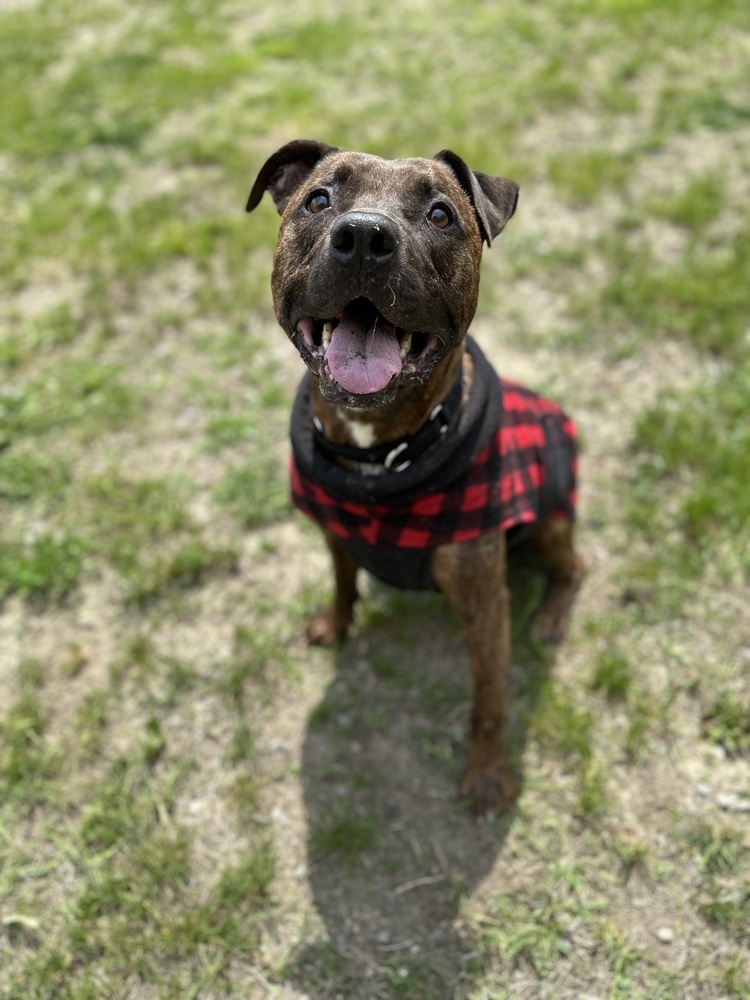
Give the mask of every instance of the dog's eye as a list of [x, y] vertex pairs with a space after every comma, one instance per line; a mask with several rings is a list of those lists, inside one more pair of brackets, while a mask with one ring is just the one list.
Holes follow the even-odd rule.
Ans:
[[438, 229], [446, 229], [452, 222], [452, 216], [448, 208], [442, 204], [437, 204], [433, 206], [428, 214], [428, 218]]
[[330, 205], [330, 199], [327, 192], [319, 190], [309, 195], [306, 201], [306, 207], [313, 215], [321, 212]]

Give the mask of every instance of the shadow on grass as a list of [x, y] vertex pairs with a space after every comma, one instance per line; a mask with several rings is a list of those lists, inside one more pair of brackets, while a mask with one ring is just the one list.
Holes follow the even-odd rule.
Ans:
[[[462, 905], [493, 867], [514, 819], [513, 814], [489, 821], [477, 821], [455, 793], [466, 755], [466, 736], [470, 704], [470, 663], [458, 620], [439, 595], [414, 595], [376, 588], [365, 604], [365, 627], [338, 652], [336, 675], [309, 722], [302, 762], [302, 776], [308, 819], [308, 875], [324, 933], [295, 956], [290, 973], [294, 982], [313, 998], [397, 997], [432, 998], [466, 995], [480, 970], [472, 935], [462, 919]], [[543, 580], [538, 567], [514, 560], [511, 577], [514, 635], [508, 716], [511, 753], [522, 784], [527, 719], [546, 680], [553, 659], [547, 651], [529, 648], [527, 622], [542, 593]]]

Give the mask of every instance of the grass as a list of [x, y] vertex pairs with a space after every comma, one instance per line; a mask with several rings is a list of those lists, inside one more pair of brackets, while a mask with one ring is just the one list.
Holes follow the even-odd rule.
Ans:
[[722, 692], [703, 715], [703, 729], [706, 736], [714, 742], [723, 747], [730, 756], [750, 752], [750, 714], [746, 700], [731, 692]]
[[45, 532], [23, 541], [0, 540], [0, 600], [14, 593], [37, 604], [62, 601], [76, 586], [82, 573], [84, 546], [80, 539], [70, 535], [57, 537]]
[[722, 929], [727, 936], [741, 944], [746, 942], [748, 937], [746, 917], [750, 903], [750, 879], [748, 872], [750, 853], [747, 846], [734, 837], [728, 829], [704, 823], [695, 825], [686, 832], [686, 841], [697, 853], [701, 875], [701, 880], [695, 908], [703, 918]]
[[[649, 577], [662, 576], [664, 568], [679, 581], [701, 575], [709, 565], [723, 578], [746, 578], [750, 569], [747, 547], [736, 542], [746, 537], [750, 520], [750, 508], [739, 470], [750, 458], [750, 437], [742, 417], [750, 397], [750, 385], [742, 367], [723, 370], [691, 391], [666, 394], [642, 416], [636, 429], [637, 483], [632, 495], [631, 522], [649, 539], [659, 538], [640, 571]], [[665, 536], [666, 519], [663, 512], [663, 497], [671, 493], [677, 481], [676, 503], [668, 516], [670, 524]]]
[[[247, 996], [253, 991], [384, 997], [596, 995], [629, 998], [747, 997], [748, 852], [743, 814], [721, 806], [748, 796], [747, 626], [750, 308], [747, 51], [750, 14], [741, 0], [709, 0], [696, 12], [672, 0], [514, 3], [351, 8], [292, 0], [282, 11], [224, 1], [208, 6], [40, 2], [0, 12], [0, 178], [0, 799], [0, 997], [34, 998]], [[331, 588], [317, 536], [289, 515], [284, 457], [295, 361], [272, 316], [269, 283], [277, 216], [267, 203], [248, 220], [242, 209], [255, 171], [276, 146], [299, 135], [397, 157], [453, 148], [476, 169], [507, 174], [522, 183], [518, 214], [486, 259], [478, 319], [489, 353], [531, 372], [579, 418], [583, 437], [581, 534], [590, 569], [570, 641], [555, 657], [528, 644], [528, 622], [542, 585], [532, 569], [513, 570], [512, 752], [524, 784], [514, 817], [476, 826], [451, 796], [464, 764], [470, 671], [457, 620], [436, 596], [415, 597], [375, 587], [366, 592], [351, 644], [333, 655], [303, 646], [304, 619]], [[660, 925], [674, 929], [672, 947], [654, 937]]]
[[70, 471], [66, 462], [58, 457], [49, 455], [40, 456], [31, 452], [17, 452], [10, 449], [0, 453], [0, 497], [9, 501], [26, 501], [45, 495], [51, 499], [70, 481]]
[[533, 900], [520, 902], [512, 896], [503, 896], [497, 899], [492, 912], [478, 918], [482, 931], [481, 947], [492, 955], [499, 948], [504, 962], [511, 966], [528, 965], [542, 979], [555, 962], [570, 955], [574, 948], [575, 928], [587, 925], [591, 929], [598, 927], [601, 901], [586, 897], [585, 879], [576, 866], [562, 862], [552, 866], [547, 881]]
[[310, 849], [313, 857], [323, 856], [331, 852], [335, 852], [345, 859], [352, 861], [360, 857], [362, 853], [377, 846], [377, 831], [378, 825], [377, 817], [372, 815], [362, 817], [355, 814], [350, 809], [342, 808], [329, 818], [323, 827], [312, 831], [310, 839]]
[[632, 674], [627, 656], [617, 645], [605, 647], [598, 657], [591, 683], [592, 688], [602, 691], [609, 700], [620, 699], [626, 695], [631, 686], [632, 680]]

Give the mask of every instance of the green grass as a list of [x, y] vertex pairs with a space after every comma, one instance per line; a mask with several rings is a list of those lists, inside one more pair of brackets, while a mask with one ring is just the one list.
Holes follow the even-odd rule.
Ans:
[[503, 962], [511, 967], [530, 967], [541, 979], [557, 961], [563, 960], [572, 952], [575, 933], [574, 926], [593, 928], [601, 905], [596, 899], [586, 899], [581, 893], [583, 878], [581, 873], [564, 865], [553, 866], [549, 878], [534, 899], [519, 901], [508, 895], [498, 898], [491, 912], [477, 918], [481, 931], [480, 948], [491, 955], [499, 948]]
[[543, 690], [531, 721], [532, 732], [542, 745], [567, 757], [585, 761], [592, 755], [592, 733], [594, 718], [591, 712], [576, 705], [570, 692], [558, 685], [549, 685]]
[[750, 242], [745, 231], [708, 253], [704, 244], [691, 250], [676, 264], [661, 264], [647, 245], [629, 245], [624, 233], [618, 234], [617, 243], [602, 247], [603, 253], [612, 261], [614, 277], [603, 286], [599, 302], [585, 304], [581, 312], [620, 329], [630, 328], [641, 337], [660, 335], [678, 336], [701, 349], [739, 361], [747, 350], [744, 319], [749, 303], [747, 278], [750, 273]]
[[[729, 576], [750, 573], [749, 549], [741, 543], [750, 528], [750, 503], [741, 472], [750, 461], [750, 431], [744, 418], [750, 398], [750, 382], [744, 367], [726, 368], [688, 392], [669, 393], [642, 416], [636, 429], [637, 485], [633, 492], [632, 523], [654, 542], [653, 561], [658, 565], [668, 564], [671, 573], [694, 576], [701, 573], [709, 562], [715, 562], [719, 571]], [[673, 537], [665, 538], [664, 498], [673, 493], [677, 499], [676, 509], [670, 504], [668, 533]]]
[[43, 496], [53, 499], [70, 480], [71, 475], [69, 465], [58, 456], [36, 454], [31, 451], [17, 451], [9, 449], [0, 454], [0, 498], [11, 501], [26, 501]]
[[269, 628], [238, 626], [233, 637], [232, 655], [217, 678], [220, 691], [235, 704], [241, 706], [248, 693], [255, 699], [264, 696], [291, 668], [290, 658], [283, 646], [283, 639]]
[[728, 195], [726, 181], [719, 175], [709, 173], [693, 178], [679, 194], [666, 199], [654, 199], [648, 202], [646, 208], [649, 215], [664, 219], [686, 229], [697, 238], [704, 234], [707, 227], [722, 215], [727, 206]]
[[591, 682], [592, 688], [603, 691], [608, 699], [613, 700], [624, 697], [627, 693], [631, 685], [632, 675], [627, 655], [617, 646], [605, 648], [599, 655]]
[[559, 154], [550, 161], [548, 169], [550, 179], [562, 197], [571, 201], [584, 203], [593, 200], [604, 191], [622, 192], [632, 172], [633, 164], [633, 157], [613, 153], [606, 150], [595, 150], [582, 153], [570, 152]]
[[30, 692], [22, 695], [8, 711], [2, 723], [2, 755], [0, 759], [0, 787], [5, 801], [16, 802], [25, 810], [43, 802], [49, 790], [49, 783], [59, 772], [59, 755], [48, 743], [45, 737], [45, 717], [39, 699]]
[[0, 539], [0, 600], [14, 593], [36, 604], [59, 601], [67, 597], [76, 586], [82, 573], [85, 546], [79, 538], [71, 535], [55, 536], [48, 533], [42, 533], [25, 541], [6, 540]]
[[[406, 5], [214, 5], [41, 2], [0, 11], [0, 302], [0, 995], [20, 1000], [227, 996], [298, 987], [318, 996], [431, 997], [598, 993], [611, 998], [747, 997], [748, 854], [742, 814], [719, 808], [719, 794], [748, 795], [741, 769], [749, 755], [745, 595], [749, 576], [750, 248], [747, 59], [750, 8], [741, 0], [707, 0], [698, 11], [672, 0]], [[493, 357], [523, 364], [579, 418], [584, 439], [581, 535], [591, 569], [569, 643], [555, 654], [532, 648], [526, 633], [542, 584], [534, 568], [513, 568], [512, 752], [524, 789], [512, 822], [476, 827], [450, 796], [464, 764], [470, 668], [457, 620], [440, 598], [369, 589], [349, 645], [334, 653], [306, 651], [303, 620], [331, 592], [316, 534], [290, 517], [285, 462], [294, 352], [273, 318], [269, 282], [278, 217], [268, 201], [249, 219], [243, 208], [255, 171], [279, 144], [299, 135], [397, 157], [453, 148], [473, 167], [520, 181], [519, 213], [485, 260], [479, 313]], [[662, 946], [645, 920], [667, 900], [674, 913], [675, 944]], [[366, 939], [401, 908], [410, 914], [409, 942]], [[298, 985], [292, 956], [308, 948], [315, 961]], [[393, 897], [394, 887], [437, 873], [438, 881]], [[676, 781], [672, 762], [684, 760], [691, 780]], [[373, 890], [362, 919], [361, 876]], [[636, 399], [628, 380], [653, 387]]]
[[[237, 955], [251, 953], [259, 944], [258, 914], [268, 906], [275, 861], [271, 843], [261, 839], [237, 859], [219, 868], [207, 889], [195, 890], [193, 834], [175, 812], [194, 765], [184, 752], [176, 763], [168, 715], [196, 685], [175, 682], [175, 663], [159, 657], [142, 639], [131, 646], [129, 659], [147, 671], [151, 694], [139, 684], [142, 722], [134, 728], [127, 757], [113, 755], [108, 738], [119, 717], [124, 688], [89, 690], [77, 708], [68, 745], [49, 727], [55, 711], [45, 700], [55, 677], [38, 661], [25, 661], [19, 668], [20, 698], [3, 723], [0, 781], [5, 813], [14, 808], [19, 818], [43, 807], [56, 830], [43, 830], [55, 861], [42, 866], [33, 859], [38, 847], [20, 849], [8, 841], [0, 844], [5, 873], [0, 892], [14, 894], [19, 905], [11, 923], [19, 953], [29, 953], [10, 978], [11, 996], [86, 995], [94, 982], [110, 982], [114, 991], [136, 976], [154, 983], [167, 996], [177, 996], [199, 984], [220, 981]], [[41, 936], [35, 914], [55, 885], [44, 881], [64, 864], [71, 866], [71, 892]], [[72, 782], [77, 789], [75, 797], [61, 793], [57, 781]], [[170, 699], [163, 696], [171, 677], [174, 691]]]
[[747, 754], [750, 749], [750, 706], [746, 700], [730, 692], [722, 692], [703, 714], [703, 731], [705, 736], [722, 747], [729, 755]]
[[[681, 837], [691, 854], [690, 863], [697, 866], [699, 873], [699, 883], [694, 903], [697, 913], [708, 923], [721, 928], [729, 940], [741, 945], [748, 940], [747, 914], [750, 903], [750, 849], [747, 844], [725, 825], [711, 822], [691, 821], [681, 833]], [[726, 975], [733, 981], [736, 977], [736, 973], [729, 967]]]
[[359, 816], [351, 808], [341, 807], [326, 820], [319, 828], [312, 831], [310, 841], [310, 849], [313, 857], [322, 857], [332, 852], [350, 862], [357, 860], [363, 853], [376, 847], [378, 842], [378, 819], [374, 816]]
[[252, 911], [265, 903], [275, 864], [267, 843], [237, 862], [227, 866], [210, 892], [202, 899], [194, 898], [189, 885], [191, 866], [190, 838], [186, 830], [168, 816], [172, 803], [165, 785], [154, 788], [138, 765], [117, 761], [106, 784], [86, 804], [77, 832], [79, 851], [73, 859], [78, 869], [79, 889], [67, 905], [65, 933], [53, 944], [43, 944], [35, 961], [18, 980], [11, 981], [11, 990], [26, 989], [25, 995], [84, 995], [96, 980], [122, 984], [145, 977], [159, 984], [165, 995], [176, 995], [180, 989], [190, 989], [206, 975], [198, 969], [187, 979], [172, 968], [188, 952], [202, 950], [214, 975], [220, 975], [234, 955], [257, 946], [257, 927]]
[[426, 958], [411, 958], [405, 959], [392, 959], [386, 962], [386, 970], [387, 979], [393, 991], [393, 995], [404, 1000], [427, 1000], [436, 995], [436, 991], [444, 989], [446, 984], [445, 977], [440, 975], [439, 971]]
[[277, 519], [288, 511], [288, 485], [283, 466], [279, 459], [271, 456], [265, 457], [261, 455], [258, 459], [251, 460], [248, 464], [229, 469], [216, 491], [217, 499], [236, 515], [245, 528], [258, 527]]

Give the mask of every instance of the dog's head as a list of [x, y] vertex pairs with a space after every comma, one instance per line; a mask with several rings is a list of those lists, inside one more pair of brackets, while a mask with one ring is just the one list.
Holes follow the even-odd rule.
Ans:
[[476, 309], [482, 246], [499, 234], [515, 210], [519, 187], [511, 180], [471, 171], [457, 155], [445, 149], [431, 160], [419, 158], [387, 161], [373, 155], [342, 151], [317, 141], [299, 140], [285, 145], [264, 163], [250, 194], [246, 209], [252, 212], [268, 189], [282, 218], [272, 277], [272, 290], [277, 318], [320, 383], [321, 392], [330, 401], [354, 407], [375, 407], [391, 401], [402, 386], [424, 382], [444, 355], [463, 340]]

